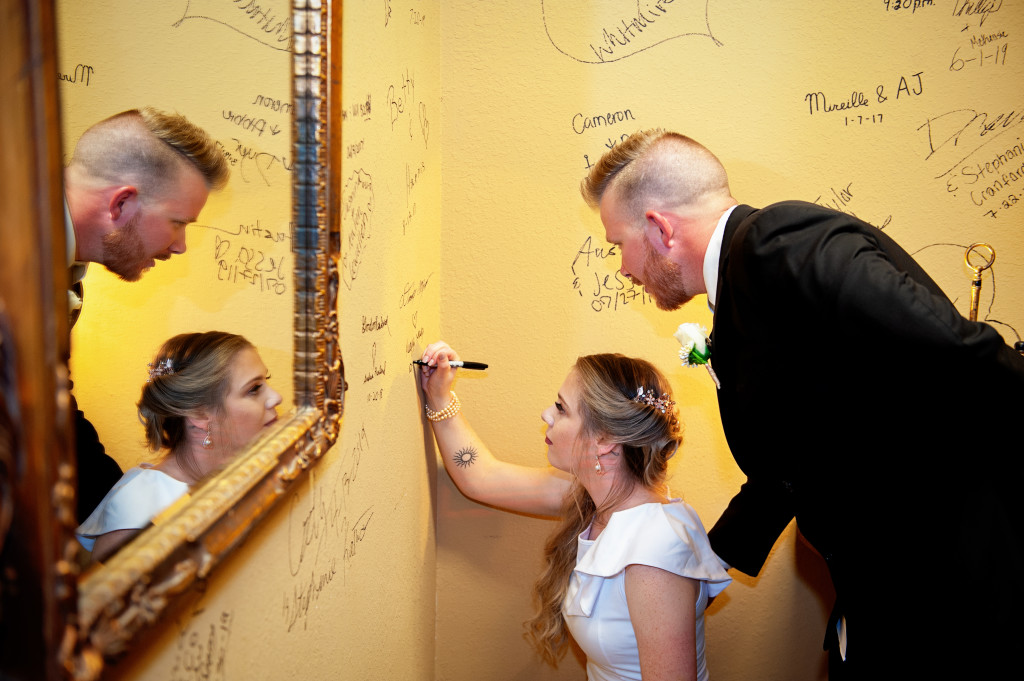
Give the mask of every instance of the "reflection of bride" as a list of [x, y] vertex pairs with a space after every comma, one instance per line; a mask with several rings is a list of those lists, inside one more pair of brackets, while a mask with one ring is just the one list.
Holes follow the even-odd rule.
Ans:
[[156, 464], [143, 463], [127, 471], [77, 531], [80, 542], [99, 561], [103, 561], [149, 524], [154, 517], [184, 495], [198, 483], [225, 465], [239, 449], [276, 420], [281, 397], [268, 383], [269, 375], [254, 346], [241, 336], [224, 332], [213, 331], [178, 335], [165, 342], [150, 365], [149, 378], [143, 388], [137, 410], [151, 450], [165, 452]]

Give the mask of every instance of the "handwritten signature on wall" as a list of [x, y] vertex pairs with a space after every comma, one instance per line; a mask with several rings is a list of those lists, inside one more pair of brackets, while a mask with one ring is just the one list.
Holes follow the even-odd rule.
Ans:
[[215, 621], [206, 623], [205, 618], [198, 617], [202, 610], [195, 619], [182, 629], [177, 638], [174, 650], [174, 662], [170, 674], [170, 681], [224, 681], [228, 678], [227, 671], [227, 655], [234, 615], [232, 611], [222, 611]]
[[[588, 302], [591, 309], [596, 312], [617, 311], [632, 305], [644, 305], [653, 303], [653, 299], [643, 287], [624, 277], [619, 270], [618, 252], [614, 244], [607, 247], [593, 246], [592, 237], [587, 236], [575, 255], [570, 269], [573, 276], [572, 288], [580, 297]], [[608, 272], [610, 266], [614, 271]]]
[[415, 138], [417, 128], [426, 148], [429, 142], [430, 126], [426, 104], [422, 101], [415, 101], [415, 77], [410, 69], [406, 68], [398, 83], [389, 85], [386, 98], [386, 105], [390, 120], [392, 132], [396, 130], [396, 125], [404, 119], [410, 141]]
[[[558, 52], [580, 63], [600, 64], [618, 61], [674, 39], [688, 37], [710, 40], [717, 47], [723, 44], [712, 34], [707, 13], [707, 3], [652, 0], [642, 3], [619, 0], [600, 0], [582, 4], [574, 0], [541, 0], [541, 12], [546, 34], [551, 44]], [[585, 20], [579, 15], [586, 12]]]
[[356, 507], [354, 494], [362, 457], [369, 452], [370, 440], [364, 423], [354, 435], [356, 441], [345, 449], [327, 479], [318, 482], [315, 468], [310, 471], [310, 488], [308, 499], [301, 501], [299, 491], [292, 494], [288, 509], [287, 563], [292, 582], [282, 597], [282, 615], [286, 632], [291, 632], [301, 623], [303, 629], [307, 629], [312, 608], [327, 591], [338, 583], [345, 584], [362, 542], [366, 539], [374, 513], [373, 506]]
[[[276, 170], [291, 173], [294, 168], [294, 162], [284, 155], [279, 156], [271, 152], [258, 150], [254, 145], [233, 137], [231, 144], [225, 144], [218, 140], [217, 144], [231, 167], [240, 169], [241, 179], [247, 183], [251, 181], [249, 168], [255, 168], [260, 180], [268, 186], [272, 185], [271, 178], [276, 176], [270, 172]], [[291, 181], [286, 175], [286, 180]]]
[[64, 82], [75, 84], [79, 84], [85, 87], [89, 87], [94, 71], [94, 67], [90, 65], [79, 63], [70, 74], [62, 72], [58, 74], [58, 80]]
[[288, 291], [292, 276], [289, 270], [292, 261], [287, 243], [291, 238], [290, 234], [264, 227], [258, 218], [255, 223], [240, 224], [235, 228], [204, 226], [217, 232], [214, 238], [212, 257], [216, 267], [216, 281], [249, 288], [260, 293], [281, 296]]
[[343, 227], [348, 228], [342, 255], [341, 278], [345, 286], [351, 290], [357, 278], [364, 253], [372, 236], [374, 205], [373, 176], [361, 169], [356, 169], [346, 180], [342, 191]]
[[1024, 113], [1017, 109], [991, 113], [963, 107], [928, 118], [917, 130], [921, 136], [926, 161], [936, 168], [935, 178], [944, 181], [946, 192], [955, 198], [968, 201], [980, 210], [982, 215], [995, 219], [1016, 207], [1024, 196], [1024, 143], [1019, 129], [1024, 120]]
[[289, 3], [279, 0], [275, 2], [271, 0], [186, 0], [182, 17], [171, 26], [179, 28], [188, 20], [205, 20], [219, 24], [272, 49], [287, 52], [292, 52], [292, 38], [291, 15]]

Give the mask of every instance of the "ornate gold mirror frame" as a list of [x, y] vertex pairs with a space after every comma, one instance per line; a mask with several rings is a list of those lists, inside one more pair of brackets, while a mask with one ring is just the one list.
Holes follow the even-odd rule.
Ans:
[[[294, 391], [296, 407], [278, 430], [263, 437], [238, 456], [228, 468], [193, 493], [190, 503], [168, 514], [159, 525], [145, 531], [101, 568], [87, 573], [79, 583], [79, 596], [73, 643], [65, 639], [60, 652], [62, 668], [75, 679], [96, 679], [105, 659], [121, 655], [139, 631], [158, 620], [176, 596], [207, 576], [288, 491], [299, 477], [323, 455], [338, 438], [345, 387], [337, 324], [340, 236], [340, 57], [341, 3], [328, 0], [292, 0], [294, 60], [293, 79], [294, 180], [293, 189], [295, 280], [294, 351]], [[63, 509], [73, 515], [73, 496]], [[76, 541], [72, 533], [65, 541]]]
[[103, 567], [78, 579], [75, 527], [75, 488], [68, 381], [67, 276], [61, 203], [62, 177], [53, 0], [0, 0], [0, 89], [0, 232], [4, 245], [0, 252], [0, 677], [15, 680], [97, 679], [106, 659], [120, 655], [140, 631], [157, 620], [188, 587], [207, 577], [338, 438], [345, 386], [337, 329], [340, 234], [340, 54], [341, 1], [294, 0], [294, 188], [296, 296], [294, 322], [294, 410], [281, 428], [253, 444], [232, 465], [193, 494], [193, 503], [171, 512], [163, 523], [146, 531]]

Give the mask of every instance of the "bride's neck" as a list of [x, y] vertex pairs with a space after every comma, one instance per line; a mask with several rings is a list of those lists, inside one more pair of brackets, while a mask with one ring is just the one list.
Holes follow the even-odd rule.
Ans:
[[667, 500], [662, 492], [636, 485], [629, 493], [620, 499], [612, 499], [613, 491], [609, 491], [601, 501], [595, 500], [596, 509], [593, 520], [593, 528], [604, 528], [614, 512], [626, 510], [647, 503], [665, 503]]
[[[171, 477], [193, 486], [202, 479], [208, 469], [212, 469], [213, 465], [210, 461], [212, 450], [199, 449], [192, 447], [183, 451], [177, 450], [168, 452], [160, 462], [155, 467]], [[182, 462], [188, 457], [195, 465], [186, 465]]]

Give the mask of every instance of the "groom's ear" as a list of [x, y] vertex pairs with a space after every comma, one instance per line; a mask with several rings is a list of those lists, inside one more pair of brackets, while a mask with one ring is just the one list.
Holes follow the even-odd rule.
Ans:
[[675, 234], [675, 229], [669, 216], [661, 212], [653, 210], [648, 210], [645, 215], [649, 225], [657, 230], [657, 239], [665, 249], [671, 248]]

